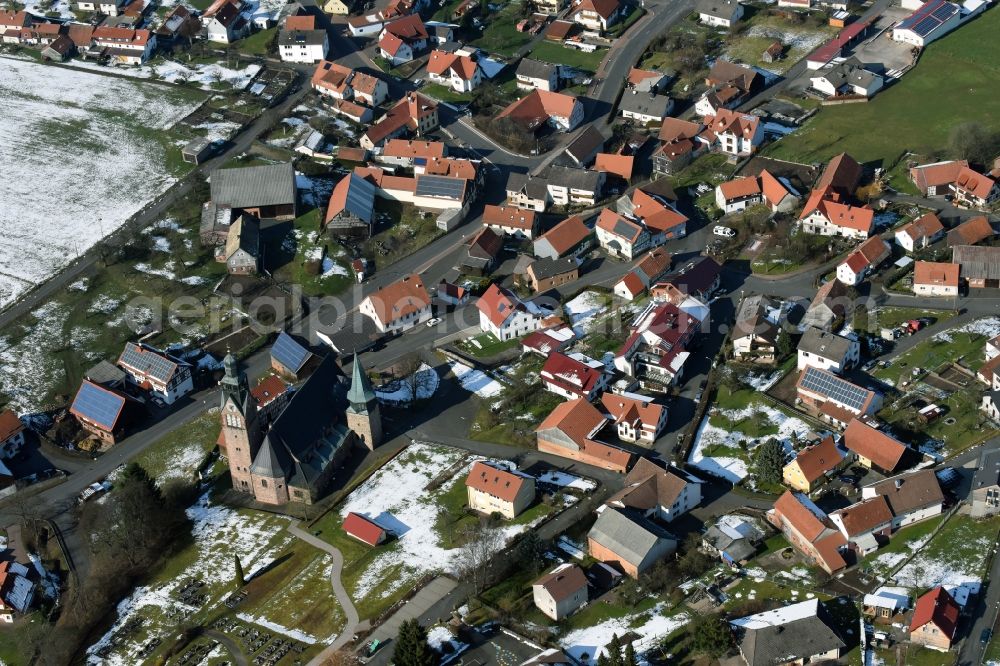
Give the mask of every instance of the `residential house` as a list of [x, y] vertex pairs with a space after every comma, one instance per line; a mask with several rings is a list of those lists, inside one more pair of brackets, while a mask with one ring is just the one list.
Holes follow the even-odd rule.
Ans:
[[594, 232], [586, 226], [581, 217], [577, 216], [572, 216], [560, 222], [547, 232], [536, 239], [533, 244], [533, 252], [536, 257], [554, 259], [566, 256], [578, 257], [589, 249], [592, 243]]
[[960, 25], [963, 19], [962, 14], [962, 9], [959, 5], [943, 0], [929, 0], [905, 19], [897, 24], [892, 28], [891, 37], [894, 41], [902, 42], [920, 48], [943, 36]]
[[687, 349], [702, 322], [671, 302], [658, 303], [654, 302], [638, 315], [627, 339], [616, 352], [614, 362], [618, 370], [638, 379], [642, 387], [652, 391], [665, 393], [680, 380], [686, 362], [690, 355]]
[[170, 43], [180, 39], [193, 40], [200, 32], [202, 28], [201, 20], [188, 8], [178, 3], [166, 13], [161, 24], [155, 30], [158, 39]]
[[588, 533], [588, 552], [590, 556], [600, 561], [616, 566], [629, 576], [637, 578], [655, 564], [676, 552], [678, 543], [673, 535], [637, 511], [626, 511], [608, 507], [600, 512], [596, 522]]
[[381, 333], [407, 330], [431, 318], [432, 308], [430, 297], [420, 277], [414, 273], [392, 283], [367, 296], [359, 305], [359, 312], [372, 320]]
[[1000, 450], [994, 449], [990, 450], [986, 449], [980, 454], [978, 466], [973, 476], [971, 490], [971, 515], [976, 518], [991, 516], [1000, 513]]
[[528, 131], [535, 132], [542, 124], [548, 124], [558, 130], [568, 132], [576, 128], [585, 119], [583, 106], [577, 98], [566, 94], [536, 89], [506, 107], [497, 117], [510, 119]]
[[950, 187], [957, 179], [960, 172], [969, 166], [967, 161], [963, 160], [945, 161], [911, 167], [909, 171], [910, 179], [924, 197], [944, 197], [950, 193]]
[[283, 28], [278, 33], [278, 49], [281, 60], [285, 62], [302, 63], [315, 63], [324, 61], [329, 50], [329, 38], [326, 28], [317, 27], [315, 17], [311, 15], [293, 15], [286, 17]]
[[362, 72], [355, 71], [351, 83], [355, 100], [372, 107], [379, 106], [388, 99], [389, 91], [387, 83], [379, 77]]
[[706, 127], [714, 136], [712, 144], [713, 149], [726, 154], [739, 157], [753, 154], [763, 141], [764, 136], [759, 117], [741, 113], [723, 108], [717, 110], [714, 115], [706, 115], [703, 120]]
[[93, 47], [100, 50], [113, 62], [117, 62], [122, 64], [137, 65], [145, 63], [153, 54], [156, 48], [156, 35], [148, 30], [117, 27], [100, 26], [93, 30]]
[[870, 275], [874, 273], [881, 264], [891, 257], [891, 249], [888, 243], [876, 235], [864, 241], [847, 256], [844, 261], [839, 264], [836, 271], [837, 279], [849, 286], [855, 286], [859, 284]]
[[886, 543], [892, 531], [892, 513], [885, 498], [878, 496], [864, 499], [849, 506], [832, 512], [829, 517], [848, 541], [849, 547], [859, 555], [866, 556], [878, 549], [880, 545]]
[[425, 165], [432, 160], [446, 157], [448, 152], [447, 145], [439, 141], [422, 141], [399, 139], [394, 138], [387, 141], [381, 150], [375, 156], [376, 161], [380, 162], [413, 169], [421, 165]]
[[457, 308], [467, 305], [471, 296], [469, 290], [464, 287], [442, 280], [436, 289], [435, 295], [437, 299], [446, 305], [453, 306]]
[[594, 401], [606, 390], [611, 376], [603, 363], [578, 352], [569, 354], [558, 352], [552, 352], [545, 361], [539, 375], [545, 389], [569, 400], [579, 398]]
[[884, 85], [884, 80], [881, 74], [869, 70], [859, 61], [853, 57], [835, 65], [823, 74], [810, 79], [812, 88], [828, 98], [855, 98], [860, 97], [869, 98], [875, 95]]
[[[327, 109], [334, 114], [341, 116], [350, 120], [360, 125], [367, 125], [372, 123], [374, 119], [374, 112], [370, 107], [347, 100], [336, 99], [328, 103]], [[344, 154], [344, 149], [339, 149], [338, 155]]]
[[213, 171], [210, 180], [211, 200], [213, 217], [225, 210], [231, 211], [229, 219], [235, 219], [241, 213], [248, 213], [263, 221], [268, 220], [288, 221], [296, 218], [297, 202], [294, 169], [290, 162], [268, 165], [237, 168], [224, 168]]
[[375, 547], [382, 544], [389, 538], [389, 533], [386, 529], [364, 515], [353, 512], [349, 512], [342, 523], [342, 528], [347, 535], [369, 546]]
[[[551, 16], [558, 15], [567, 5], [567, 0], [537, 0], [532, 4], [535, 11], [547, 14]], [[575, 25], [571, 23], [570, 25]]]
[[673, 464], [663, 465], [644, 457], [639, 457], [634, 466], [626, 476], [623, 489], [609, 497], [604, 505], [616, 509], [641, 512], [645, 517], [665, 522], [671, 522], [698, 506], [701, 501], [701, 481], [691, 476]]
[[243, 12], [242, 4], [237, 0], [216, 0], [201, 16], [202, 24], [208, 41], [226, 44], [234, 42], [245, 37], [250, 34], [252, 27]]
[[908, 449], [906, 445], [879, 429], [867, 419], [852, 418], [843, 434], [843, 446], [856, 456], [859, 463], [866, 468], [875, 468], [887, 474], [893, 473], [905, 459]]
[[845, 428], [856, 416], [876, 414], [881, 408], [883, 400], [881, 394], [854, 384], [824, 369], [810, 365], [803, 369], [796, 385], [797, 400], [807, 411], [839, 428]]
[[675, 74], [669, 74], [659, 71], [631, 68], [626, 81], [626, 88], [646, 93], [658, 94], [664, 91], [676, 76]]
[[465, 482], [467, 490], [469, 509], [488, 515], [498, 514], [510, 521], [519, 515], [535, 501], [535, 481], [533, 477], [493, 465], [487, 462], [477, 461], [473, 465]]
[[708, 90], [696, 101], [695, 112], [702, 116], [712, 116], [724, 109], [733, 109], [764, 88], [764, 80], [762, 75], [752, 68], [720, 58], [715, 61], [705, 81]]
[[18, 31], [32, 27], [33, 23], [33, 15], [24, 10], [4, 9], [0, 9], [0, 34], [13, 30]]
[[632, 178], [636, 159], [634, 155], [629, 155], [606, 153], [598, 153], [595, 157], [593, 170], [614, 176], [627, 184]]
[[409, 62], [428, 48], [428, 32], [419, 14], [408, 14], [385, 24], [380, 34], [379, 41], [379, 48], [380, 54], [395, 66], [404, 63]]
[[843, 322], [848, 307], [853, 308], [853, 301], [848, 292], [848, 287], [838, 280], [829, 280], [820, 287], [801, 320], [800, 326], [817, 328], [828, 331], [838, 329]]
[[633, 120], [644, 125], [659, 125], [673, 111], [674, 105], [673, 101], [669, 96], [650, 93], [644, 93], [634, 89], [625, 91], [620, 99], [618, 109], [621, 116], [627, 119]]
[[851, 238], [866, 239], [872, 234], [874, 227], [874, 211], [867, 207], [859, 207], [843, 203], [840, 196], [835, 190], [828, 186], [821, 189], [814, 189], [800, 215], [798, 223], [803, 231], [826, 236], [836, 235]]
[[549, 92], [557, 92], [560, 86], [560, 69], [559, 65], [522, 57], [515, 72], [516, 80], [516, 85], [519, 89], [528, 90], [537, 89]]
[[763, 200], [760, 178], [752, 176], [746, 176], [721, 183], [715, 187], [715, 196], [716, 204], [725, 215], [741, 211], [749, 207], [760, 204]]
[[352, 172], [341, 179], [333, 189], [324, 218], [323, 226], [333, 237], [368, 238], [373, 232], [376, 186], [356, 173]]
[[436, 50], [431, 52], [426, 67], [428, 75], [431, 81], [444, 85], [459, 93], [471, 92], [482, 83], [484, 76], [478, 61], [467, 55]]
[[278, 375], [268, 374], [250, 391], [256, 402], [260, 421], [265, 425], [270, 423], [287, 404], [293, 392], [290, 385]]
[[621, 20], [627, 15], [628, 9], [620, 0], [572, 0], [569, 14], [573, 21], [581, 25], [586, 29], [603, 33]]
[[618, 393], [604, 392], [601, 397], [601, 403], [604, 410], [615, 425], [619, 440], [651, 446], [659, 436], [667, 422], [668, 412], [666, 407], [655, 402], [647, 396], [629, 393]]
[[671, 254], [660, 248], [656, 248], [647, 255], [613, 287], [613, 293], [624, 299], [629, 301], [633, 300], [643, 293], [657, 280], [669, 270], [672, 258]]
[[802, 336], [798, 348], [798, 358], [797, 369], [801, 370], [809, 366], [818, 368], [841, 375], [848, 369], [858, 364], [860, 360], [860, 343], [856, 339], [836, 334], [820, 329], [809, 327]]
[[838, 448], [833, 437], [828, 435], [817, 443], [808, 446], [797, 452], [793, 460], [783, 467], [783, 483], [793, 490], [808, 494], [824, 483], [828, 478], [846, 465], [848, 460], [844, 452]]
[[943, 514], [944, 496], [936, 472], [930, 468], [918, 471], [905, 473], [875, 483], [862, 488], [862, 499], [867, 500], [878, 498], [884, 499], [891, 513], [891, 528], [893, 532], [915, 523]]
[[847, 644], [835, 619], [822, 602], [815, 598], [730, 621], [742, 656], [748, 666], [771, 666], [775, 664], [799, 664], [834, 661], [847, 652]]
[[905, 250], [911, 253], [927, 247], [943, 238], [945, 234], [945, 229], [939, 218], [933, 213], [927, 213], [897, 230], [894, 235], [897, 244]]
[[26, 427], [16, 414], [16, 413], [9, 409], [0, 411], [0, 459], [9, 459], [13, 458], [19, 454], [25, 442]]
[[520, 239], [533, 240], [538, 236], [539, 228], [539, 220], [534, 210], [511, 206], [485, 205], [483, 213], [483, 224], [505, 236], [510, 236]]
[[508, 203], [519, 208], [529, 209], [539, 212], [545, 211], [552, 202], [546, 179], [516, 172], [509, 172], [505, 188]]
[[603, 442], [598, 439], [603, 429], [609, 424], [609, 420], [587, 400], [581, 398], [560, 403], [543, 421], [536, 430], [537, 447], [540, 452], [556, 455], [585, 464], [621, 473], [626, 472], [632, 464], [633, 454], [616, 446]]
[[[545, 30], [544, 36], [547, 41], [562, 43], [573, 37], [578, 32], [581, 30], [581, 25], [572, 21], [561, 19], [554, 19]], [[542, 4], [559, 2], [561, 5], [563, 0], [539, 0]]]
[[654, 300], [658, 302], [671, 302], [683, 311], [693, 313], [696, 318], [703, 321], [707, 316], [707, 307], [703, 304], [709, 301], [721, 285], [721, 265], [710, 257], [700, 256], [685, 263], [666, 279], [654, 285], [651, 290]]
[[123, 393], [113, 388], [101, 386], [89, 380], [83, 380], [70, 408], [70, 413], [84, 430], [101, 442], [103, 448], [112, 445], [124, 437], [136, 411], [134, 402]]
[[526, 353], [534, 353], [543, 358], [547, 358], [552, 352], [565, 350], [575, 339], [575, 333], [571, 327], [561, 323], [535, 332], [524, 337], [521, 341], [522, 351]]
[[413, 92], [408, 94], [387, 111], [385, 115], [375, 124], [369, 127], [360, 138], [359, 142], [362, 148], [370, 150], [381, 146], [388, 140], [408, 133], [420, 137], [436, 129], [439, 125], [438, 107], [436, 102], [421, 94]]
[[782, 310], [782, 303], [763, 295], [751, 295], [743, 299], [739, 306], [731, 336], [734, 357], [741, 360], [757, 363], [772, 364], [777, 361], [777, 340], [780, 334], [779, 322]]
[[301, 379], [314, 365], [315, 355], [304, 345], [284, 331], [281, 331], [270, 349], [271, 368], [280, 375], [295, 380]]
[[533, 305], [524, 303], [512, 292], [494, 282], [475, 303], [480, 315], [480, 327], [482, 331], [490, 333], [500, 341], [504, 341], [521, 337], [540, 328], [543, 317]]
[[592, 163], [603, 148], [606, 140], [601, 132], [592, 123], [576, 136], [566, 147], [564, 154], [578, 166], [584, 167]]
[[564, 563], [559, 565], [551, 572], [541, 577], [532, 584], [533, 599], [535, 606], [547, 616], [556, 621], [562, 620], [570, 615], [586, 604], [588, 600], [588, 582], [583, 570], [575, 564], [569, 563]]
[[744, 6], [735, 0], [700, 0], [696, 3], [695, 10], [698, 14], [700, 22], [712, 27], [730, 28], [744, 16]]
[[352, 99], [370, 106], [377, 106], [383, 103], [388, 97], [388, 88], [385, 82], [377, 77], [351, 69], [330, 61], [323, 60], [317, 64], [311, 79], [311, 86], [318, 94], [338, 100], [348, 100]]
[[70, 38], [65, 35], [59, 35], [45, 46], [41, 51], [42, 58], [49, 61], [60, 62], [67, 60], [76, 48]]
[[785, 491], [767, 514], [768, 521], [783, 533], [791, 545], [801, 552], [815, 564], [832, 576], [847, 566], [843, 553], [847, 548], [847, 540], [825, 513], [803, 494]]
[[873, 592], [864, 596], [862, 603], [862, 615], [885, 620], [891, 620], [910, 608], [911, 599], [904, 589], [892, 587], [880, 587]]
[[575, 206], [579, 205], [592, 206], [600, 199], [606, 178], [604, 173], [594, 170], [575, 168], [558, 165], [553, 165], [549, 167], [546, 179], [546, 185], [551, 199], [554, 204], [562, 206]]
[[117, 365], [126, 372], [131, 383], [150, 392], [154, 398], [167, 404], [171, 404], [194, 390], [192, 366], [188, 363], [171, 355], [144, 344], [128, 342], [118, 360]]
[[760, 57], [760, 60], [765, 63], [774, 63], [784, 58], [785, 52], [785, 46], [779, 41], [774, 41], [766, 48], [765, 48]]
[[666, 118], [661, 126], [659, 137], [662, 144], [652, 155], [654, 174], [661, 175], [670, 175], [683, 168], [696, 157], [707, 149], [711, 142], [707, 137], [702, 124], [675, 118]]
[[631, 196], [623, 196], [616, 201], [616, 208], [617, 212], [641, 223], [651, 235], [651, 243], [654, 247], [667, 241], [680, 238], [686, 235], [688, 218], [679, 212], [666, 197], [643, 188], [637, 188], [632, 191]]
[[1000, 247], [994, 247], [963, 245], [952, 247], [953, 254], [952, 263], [960, 266], [960, 276], [963, 282], [970, 288], [1000, 288]]
[[734, 514], [721, 517], [704, 532], [701, 549], [708, 554], [721, 558], [723, 562], [731, 566], [736, 567], [752, 558], [756, 552], [758, 545], [764, 536], [756, 525], [749, 520]]
[[497, 266], [503, 247], [503, 238], [489, 227], [483, 227], [468, 243], [461, 261], [461, 268], [464, 273], [479, 276], [486, 276], [493, 272]]
[[814, 190], [824, 190], [828, 188], [842, 200], [851, 199], [861, 181], [864, 171], [862, 166], [852, 157], [846, 153], [841, 153], [831, 159], [824, 169], [814, 186]]
[[29, 610], [34, 599], [35, 583], [30, 579], [28, 566], [19, 562], [10, 560], [0, 561], [0, 621], [7, 624], [13, 624], [16, 615], [26, 614]]
[[917, 599], [909, 627], [909, 640], [914, 643], [939, 650], [945, 651], [950, 650], [956, 635], [962, 609], [949, 592], [939, 586], [927, 592]]
[[226, 265], [227, 273], [231, 275], [255, 275], [260, 271], [261, 263], [260, 230], [260, 221], [254, 216], [247, 214], [243, 214], [234, 221], [230, 226], [226, 243], [223, 247], [223, 254], [219, 257]]
[[994, 230], [986, 216], [978, 216], [969, 219], [952, 229], [947, 234], [947, 243], [949, 247], [954, 247], [960, 245], [965, 245], [969, 246], [974, 245], [991, 238], [995, 235]]
[[547, 291], [576, 281], [579, 277], [579, 264], [575, 258], [571, 257], [556, 259], [537, 259], [528, 266], [526, 274], [533, 291], [539, 293]]
[[616, 257], [631, 260], [652, 246], [652, 237], [648, 229], [641, 223], [616, 213], [606, 208], [601, 211], [595, 228], [598, 244], [610, 254]]
[[350, 14], [354, 8], [354, 4], [352, 0], [326, 0], [322, 6], [324, 13], [342, 16], [346, 16]]
[[920, 296], [943, 297], [957, 297], [959, 293], [959, 283], [960, 265], [950, 263], [917, 261], [914, 265], [913, 280], [913, 293]]

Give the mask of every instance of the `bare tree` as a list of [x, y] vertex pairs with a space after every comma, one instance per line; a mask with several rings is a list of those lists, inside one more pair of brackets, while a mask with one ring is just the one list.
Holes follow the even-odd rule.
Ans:
[[424, 364], [423, 360], [418, 352], [411, 352], [395, 365], [394, 370], [408, 393], [410, 401], [416, 400], [423, 389], [429, 389], [433, 386], [434, 378], [431, 373], [436, 372], [432, 369], [427, 368], [422, 371]]
[[503, 548], [505, 543], [502, 531], [494, 527], [482, 523], [478, 523], [463, 531], [467, 541], [459, 553], [457, 561], [457, 573], [463, 578], [471, 582], [476, 593], [482, 592], [488, 579], [490, 561]]

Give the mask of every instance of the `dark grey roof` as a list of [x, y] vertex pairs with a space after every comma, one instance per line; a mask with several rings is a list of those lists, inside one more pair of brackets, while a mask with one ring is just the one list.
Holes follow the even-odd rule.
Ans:
[[739, 3], [734, 0], [699, 0], [696, 5], [695, 10], [698, 14], [703, 14], [723, 19], [730, 20]]
[[766, 317], [768, 309], [779, 309], [780, 304], [767, 296], [761, 295], [752, 295], [745, 298], [739, 307], [737, 314], [734, 334], [735, 336], [754, 334], [772, 342], [776, 341], [779, 331], [778, 327]]
[[506, 187], [506, 191], [523, 192], [533, 199], [545, 200], [548, 196], [547, 187], [547, 181], [543, 178], [533, 177], [529, 175], [511, 172], [508, 176]]
[[126, 374], [122, 369], [106, 360], [102, 360], [85, 373], [85, 377], [96, 384], [106, 385], [119, 383], [125, 380]]
[[348, 317], [339, 329], [331, 333], [322, 332], [330, 338], [332, 348], [341, 355], [364, 351], [375, 345], [383, 335], [377, 328], [371, 318], [357, 314]]
[[291, 46], [302, 45], [322, 45], [327, 36], [326, 30], [291, 30], [293, 31], [282, 30], [279, 34], [279, 45]]
[[516, 75], [537, 79], [549, 80], [553, 73], [558, 74], [559, 65], [527, 58], [523, 58], [520, 62], [516, 70]]
[[464, 200], [467, 183], [466, 179], [444, 176], [423, 174], [416, 177], [416, 186], [415, 195], [450, 199], [459, 202]]
[[830, 83], [833, 87], [838, 89], [845, 85], [858, 85], [866, 88], [871, 85], [873, 81], [882, 79], [880, 75], [865, 69], [863, 65], [855, 58], [851, 58], [837, 65], [821, 77]]
[[554, 185], [578, 190], [595, 192], [599, 189], [601, 176], [600, 172], [584, 169], [567, 167], [559, 165], [552, 165], [549, 169], [547, 177], [548, 182]]
[[531, 265], [531, 270], [536, 279], [545, 279], [568, 272], [578, 267], [576, 260], [571, 257], [556, 259], [544, 258], [534, 261]]
[[979, 465], [973, 477], [972, 490], [993, 486], [1000, 485], [1000, 449], [987, 450], [983, 452], [980, 458]]
[[1000, 279], [1000, 247], [977, 246], [967, 245], [958, 245], [953, 247], [953, 263], [961, 264], [961, 274], [963, 279], [980, 279], [995, 280]]
[[623, 93], [618, 110], [661, 118], [666, 118], [671, 107], [671, 99], [665, 95], [656, 95], [632, 90], [628, 90]]
[[289, 479], [297, 473], [297, 464], [311, 469], [323, 463], [329, 443], [325, 441], [337, 416], [342, 413], [346, 405], [343, 377], [331, 354], [323, 358], [311, 376], [293, 395], [291, 399], [272, 424], [255, 458], [251, 469], [254, 473]]
[[711, 257], [700, 256], [693, 259], [681, 267], [666, 280], [687, 295], [693, 295], [703, 294], [709, 290], [718, 278], [721, 272], [721, 266]]
[[705, 533], [704, 540], [711, 544], [717, 551], [724, 552], [736, 561], [740, 561], [748, 559], [756, 552], [755, 546], [745, 537], [740, 536], [738, 537], [725, 533], [717, 525], [712, 525]]
[[567, 147], [565, 151], [575, 162], [581, 163], [592, 158], [594, 154], [602, 149], [606, 140], [603, 134], [593, 125], [588, 125], [586, 129], [579, 134]]
[[845, 358], [852, 344], [850, 339], [820, 329], [811, 327], [806, 329], [798, 346], [798, 350], [810, 353], [821, 358], [840, 361]]
[[247, 208], [294, 203], [296, 198], [294, 169], [291, 163], [238, 168], [218, 169], [211, 174], [211, 199], [218, 206], [229, 206], [235, 208]]
[[593, 539], [619, 556], [632, 565], [639, 566], [661, 540], [675, 540], [671, 534], [645, 518], [638, 512], [618, 510], [607, 506], [601, 513], [588, 534], [589, 538]]
[[[749, 666], [771, 666], [801, 659], [808, 661], [810, 657], [846, 647], [846, 643], [834, 626], [832, 619], [821, 602], [814, 600], [817, 612], [803, 616], [801, 612], [786, 622], [770, 620], [756, 623], [744, 628], [736, 626], [740, 650]], [[783, 608], [759, 616], [779, 616]], [[792, 606], [809, 605], [814, 602], [801, 602]], [[740, 619], [749, 620], [755, 616]]]

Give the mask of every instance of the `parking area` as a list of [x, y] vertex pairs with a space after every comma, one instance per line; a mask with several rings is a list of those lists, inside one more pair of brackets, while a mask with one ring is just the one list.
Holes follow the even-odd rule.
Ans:
[[914, 46], [891, 40], [891, 26], [906, 18], [911, 12], [900, 7], [889, 7], [875, 23], [874, 34], [879, 35], [864, 42], [855, 48], [853, 55], [864, 63], [881, 63], [887, 72], [904, 69], [912, 65], [916, 58]]

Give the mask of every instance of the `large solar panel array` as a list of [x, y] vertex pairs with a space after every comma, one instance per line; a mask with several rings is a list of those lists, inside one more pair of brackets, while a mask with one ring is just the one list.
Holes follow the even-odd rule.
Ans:
[[466, 183], [464, 179], [453, 178], [429, 175], [422, 175], [417, 179], [416, 196], [426, 196], [443, 197], [461, 201], [465, 189]]
[[868, 397], [869, 392], [829, 373], [813, 367], [808, 367], [804, 376], [801, 381], [801, 386], [806, 389], [826, 396], [853, 409], [861, 411]]
[[153, 352], [144, 350], [134, 343], [127, 343], [119, 362], [144, 374], [152, 377], [164, 383], [168, 382], [176, 369], [176, 363], [165, 357]]
[[72, 410], [88, 420], [103, 426], [110, 430], [115, 424], [125, 402], [125, 398], [103, 389], [85, 380], [81, 385], [72, 405]]
[[935, 30], [943, 23], [950, 19], [959, 11], [958, 7], [948, 2], [942, 2], [926, 13], [923, 8], [901, 23], [899, 28], [909, 29], [921, 37], [925, 37]]
[[375, 188], [373, 184], [357, 175], [352, 173], [350, 177], [347, 199], [345, 206], [349, 211], [368, 223], [372, 221], [373, 216], [375, 193]]
[[286, 333], [282, 331], [275, 342], [271, 350], [271, 356], [285, 368], [292, 372], [298, 372], [309, 358], [311, 352], [298, 343]]

